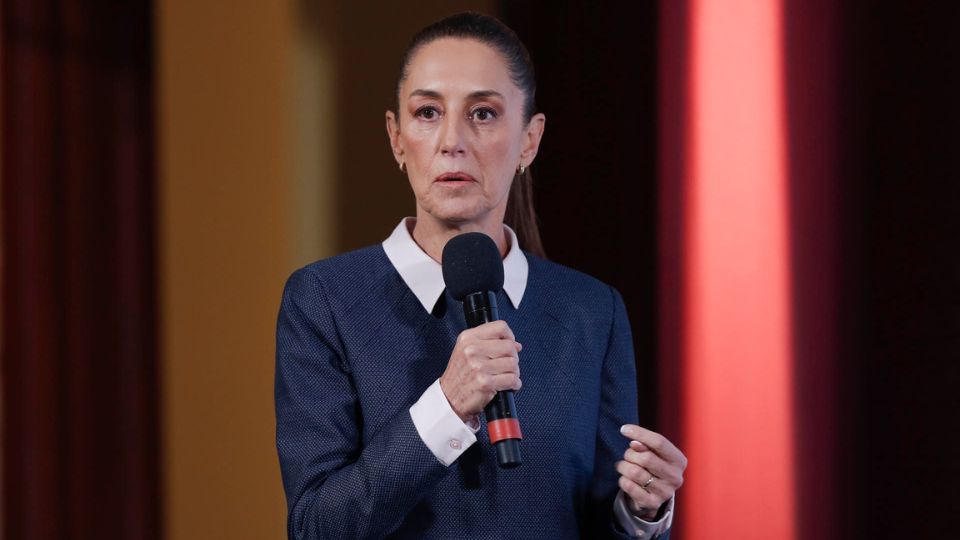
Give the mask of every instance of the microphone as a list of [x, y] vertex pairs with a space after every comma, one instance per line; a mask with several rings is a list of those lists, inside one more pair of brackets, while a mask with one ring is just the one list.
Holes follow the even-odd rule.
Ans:
[[[496, 295], [503, 287], [504, 277], [503, 263], [497, 246], [489, 236], [479, 232], [470, 232], [456, 236], [447, 242], [442, 252], [442, 271], [446, 288], [453, 298], [463, 303], [465, 318], [469, 329], [486, 323], [499, 320]], [[489, 437], [496, 451], [498, 463], [501, 468], [514, 468], [522, 463], [520, 443], [522, 438], [512, 389], [498, 392], [484, 409]]]

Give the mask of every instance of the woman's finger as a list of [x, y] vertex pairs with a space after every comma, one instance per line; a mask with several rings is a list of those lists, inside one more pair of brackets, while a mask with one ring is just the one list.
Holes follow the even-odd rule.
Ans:
[[638, 452], [649, 451], [648, 447], [638, 441], [631, 440], [629, 444], [630, 448]]
[[616, 463], [615, 467], [618, 473], [634, 482], [642, 487], [645, 483], [655, 476], [649, 471], [644, 468], [629, 462], [621, 460]]
[[621, 427], [621, 434], [645, 445], [652, 451], [664, 459], [668, 461], [682, 464], [685, 468], [687, 461], [683, 453], [665, 437], [660, 434], [634, 424], [626, 424]]
[[486, 323], [464, 332], [469, 332], [474, 337], [481, 339], [499, 339], [515, 341], [515, 335], [505, 321], [495, 321]]
[[636, 484], [643, 490], [656, 496], [661, 502], [670, 499], [676, 491], [673, 487], [669, 485], [656, 475], [645, 469], [624, 461], [620, 461], [626, 464], [618, 467], [617, 470], [624, 470], [630, 474], [623, 474]]
[[666, 500], [655, 494], [645, 490], [638, 484], [632, 480], [624, 476], [620, 476], [618, 483], [619, 487], [631, 498], [636, 506], [641, 508], [656, 509]]
[[518, 374], [510, 373], [503, 373], [491, 377], [492, 389], [495, 391], [510, 390], [519, 390], [522, 386], [522, 382]]
[[465, 347], [464, 351], [468, 356], [488, 359], [511, 356], [519, 359], [517, 343], [509, 340], [484, 340], [469, 344]]
[[627, 449], [624, 454], [624, 460], [646, 469], [667, 483], [678, 488], [682, 481], [682, 469], [677, 465], [669, 463], [650, 451], [638, 452], [631, 449]]
[[519, 376], [520, 373], [518, 361], [516, 357], [501, 357], [489, 359], [486, 364], [485, 372], [491, 375], [512, 374]]

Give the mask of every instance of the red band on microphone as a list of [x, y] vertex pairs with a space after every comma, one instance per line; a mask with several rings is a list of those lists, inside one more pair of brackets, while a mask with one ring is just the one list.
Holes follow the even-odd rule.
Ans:
[[493, 444], [506, 439], [522, 439], [519, 421], [513, 418], [502, 419], [494, 420], [487, 423], [487, 428], [490, 441]]

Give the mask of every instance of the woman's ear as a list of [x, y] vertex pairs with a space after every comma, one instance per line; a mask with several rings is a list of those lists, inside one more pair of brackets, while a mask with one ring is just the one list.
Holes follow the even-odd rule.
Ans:
[[402, 147], [399, 140], [399, 127], [398, 118], [393, 111], [387, 110], [385, 116], [387, 133], [389, 138], [391, 149], [398, 165], [402, 164], [404, 160]]
[[532, 163], [537, 154], [544, 131], [545, 123], [545, 115], [541, 113], [537, 113], [531, 117], [531, 119], [526, 128], [523, 138], [523, 145], [521, 149], [521, 162], [526, 167]]

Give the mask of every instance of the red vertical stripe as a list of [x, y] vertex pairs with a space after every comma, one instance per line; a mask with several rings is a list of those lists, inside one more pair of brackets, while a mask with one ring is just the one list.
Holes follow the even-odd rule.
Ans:
[[687, 36], [684, 75], [685, 87], [676, 89], [682, 96], [682, 152], [678, 214], [663, 224], [681, 231], [677, 291], [680, 307], [675, 335], [680, 341], [675, 353], [679, 360], [682, 442], [690, 461], [680, 514], [684, 539], [789, 539], [794, 537], [794, 501], [789, 218], [788, 211], [782, 16], [781, 3], [740, 0], [689, 0], [682, 32]]

